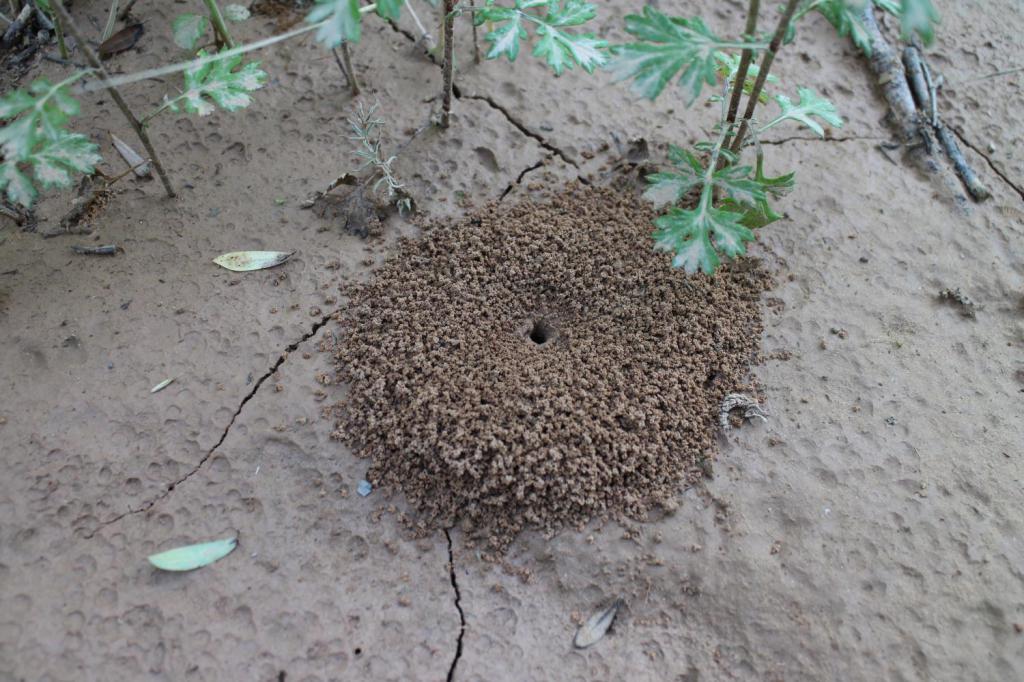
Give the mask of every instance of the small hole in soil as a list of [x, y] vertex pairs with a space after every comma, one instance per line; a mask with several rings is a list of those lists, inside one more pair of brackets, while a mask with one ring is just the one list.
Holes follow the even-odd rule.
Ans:
[[528, 336], [531, 341], [538, 345], [543, 345], [553, 338], [554, 334], [554, 329], [545, 321], [540, 320], [535, 321], [529, 332]]
[[358, 656], [362, 654], [362, 649], [360, 648], [356, 648], [354, 651], [354, 655]]

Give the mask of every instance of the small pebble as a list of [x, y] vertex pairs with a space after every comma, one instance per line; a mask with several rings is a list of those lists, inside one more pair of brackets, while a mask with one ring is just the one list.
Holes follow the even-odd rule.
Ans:
[[369, 482], [365, 480], [360, 480], [357, 486], [357, 491], [360, 496], [365, 497], [369, 495], [372, 491], [372, 486]]

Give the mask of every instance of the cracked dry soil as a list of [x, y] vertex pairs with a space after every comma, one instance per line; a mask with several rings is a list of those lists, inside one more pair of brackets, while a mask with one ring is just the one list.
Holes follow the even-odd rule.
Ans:
[[[817, 17], [776, 60], [779, 78], [829, 95], [847, 121], [832, 145], [797, 138], [771, 147], [771, 172], [797, 171], [798, 190], [780, 205], [787, 218], [761, 233], [756, 251], [779, 284], [763, 301], [765, 363], [755, 368], [772, 421], [721, 437], [715, 478], [682, 493], [678, 510], [637, 523], [599, 522], [549, 538], [525, 529], [496, 564], [479, 560], [475, 540], [458, 527], [416, 538], [401, 521], [415, 515], [400, 495], [354, 493], [369, 464], [330, 438], [336, 418], [329, 406], [350, 389], [335, 382], [328, 311], [347, 309], [338, 287], [363, 282], [418, 229], [398, 220], [369, 242], [341, 233], [298, 206], [348, 169], [344, 115], [353, 103], [331, 59], [309, 40], [259, 55], [274, 79], [248, 111], [202, 119], [157, 118], [150, 131], [182, 193], [169, 203], [154, 182], [128, 180], [95, 224], [96, 235], [44, 240], [0, 222], [0, 458], [0, 679], [427, 680], [653, 679], [838, 680], [1018, 679], [1024, 676], [1020, 487], [1024, 426], [1012, 409], [1023, 390], [1020, 244], [1024, 231], [1021, 78], [977, 79], [1013, 64], [1024, 20], [1008, 0], [980, 4], [935, 1], [944, 21], [928, 59], [946, 76], [940, 111], [994, 196], [965, 215], [951, 211], [942, 188], [887, 160], [875, 146], [893, 136], [866, 65]], [[704, 138], [712, 116], [671, 99], [637, 103], [603, 74], [552, 77], [524, 54], [513, 67], [471, 63], [469, 28], [459, 25], [456, 119], [450, 132], [427, 131], [404, 148], [395, 168], [428, 216], [458, 220], [469, 212], [462, 199], [518, 201], [539, 186], [601, 175], [617, 144], [643, 134], [654, 151]], [[438, 88], [438, 69], [414, 48], [415, 27], [404, 17], [398, 26], [369, 22], [353, 61], [389, 124], [386, 144], [397, 147], [423, 125]], [[183, 5], [138, 3], [147, 31], [137, 48], [107, 62], [115, 72], [151, 67], [180, 56], [166, 28]], [[189, 575], [156, 574], [144, 561], [152, 551], [237, 533], [240, 548], [220, 563]], [[109, 100], [86, 99], [74, 128], [102, 142], [106, 170], [121, 171], [107, 134], [132, 139]], [[219, 270], [208, 261], [225, 251], [262, 248], [298, 251], [283, 268], [241, 276]], [[570, 646], [577, 622], [617, 597], [627, 603], [607, 637], [584, 653]], [[725, 34], [738, 24], [739, 3], [699, 2], [689, 8]], [[631, 3], [602, 3], [598, 34], [617, 42]], [[959, 287], [980, 304], [973, 323], [935, 299], [935, 291]], [[151, 81], [125, 91], [133, 109], [148, 111], [174, 83]], [[68, 244], [119, 243], [126, 251], [110, 260], [69, 255]], [[80, 0], [71, 9], [86, 27], [103, 26], [109, 2]], [[72, 197], [59, 194], [39, 206], [40, 230], [56, 227]], [[275, 21], [259, 16], [235, 29], [241, 41], [276, 31]], [[34, 64], [27, 77], [60, 77], [58, 64]], [[172, 376], [174, 384], [152, 396], [149, 387]]]

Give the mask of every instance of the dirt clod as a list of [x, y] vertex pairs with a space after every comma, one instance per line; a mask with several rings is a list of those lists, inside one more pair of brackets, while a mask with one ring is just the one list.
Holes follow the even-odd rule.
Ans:
[[459, 222], [428, 225], [421, 240], [404, 243], [400, 253], [386, 262], [369, 282], [348, 288], [351, 303], [341, 315], [336, 356], [340, 380], [351, 384], [335, 435], [372, 460], [367, 478], [377, 487], [397, 487], [419, 512], [423, 529], [459, 524], [500, 550], [527, 524], [550, 533], [565, 525], [578, 526], [595, 516], [623, 515], [640, 519], [656, 503], [672, 509], [681, 486], [702, 476], [699, 462], [713, 455], [718, 410], [726, 394], [743, 388], [749, 365], [758, 350], [763, 325], [759, 299], [769, 280], [754, 260], [746, 259], [722, 267], [714, 277], [690, 276], [669, 267], [668, 257], [651, 250], [651, 208], [629, 191], [574, 186], [540, 203], [490, 204]]

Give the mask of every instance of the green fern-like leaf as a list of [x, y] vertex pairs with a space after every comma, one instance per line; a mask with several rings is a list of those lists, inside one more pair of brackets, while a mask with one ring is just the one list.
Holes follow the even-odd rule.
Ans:
[[[655, 248], [673, 253], [673, 265], [691, 273], [699, 271], [712, 274], [720, 263], [721, 257], [734, 258], [745, 253], [745, 244], [754, 238], [753, 230], [780, 218], [768, 205], [768, 199], [781, 197], [793, 187], [793, 174], [768, 178], [763, 171], [763, 158], [759, 153], [756, 168], [734, 164], [735, 157], [721, 154], [725, 135], [713, 146], [709, 164], [723, 165], [715, 170], [704, 164], [694, 153], [671, 145], [669, 157], [674, 167], [672, 171], [647, 175], [648, 189], [643, 196], [657, 205], [680, 202], [691, 190], [700, 189], [695, 208], [674, 206], [656, 220]], [[719, 194], [724, 195], [720, 200], [715, 198]]]
[[700, 18], [687, 19], [670, 17], [646, 5], [642, 15], [630, 15], [626, 17], [626, 30], [638, 41], [615, 48], [615, 56], [609, 66], [616, 80], [633, 79], [632, 90], [645, 98], [655, 99], [678, 74], [679, 83], [688, 93], [688, 104], [692, 104], [701, 94], [703, 85], [715, 85], [718, 55], [728, 49], [760, 49], [766, 46], [762, 43], [747, 43], [723, 40], [713, 33]]
[[843, 126], [843, 121], [833, 104], [828, 100], [818, 95], [810, 88], [802, 87], [798, 89], [799, 101], [796, 105], [785, 95], [776, 95], [775, 99], [782, 111], [776, 118], [761, 128], [762, 132], [786, 120], [794, 120], [806, 126], [820, 137], [824, 137], [824, 131], [820, 123], [811, 117], [817, 117], [834, 127], [839, 128]]
[[775, 177], [769, 177], [764, 174], [763, 167], [763, 155], [758, 155], [753, 181], [759, 185], [762, 197], [748, 203], [741, 201], [734, 197], [728, 198], [722, 202], [721, 207], [736, 212], [742, 213], [743, 217], [740, 221], [742, 225], [751, 229], [758, 229], [778, 220], [782, 217], [771, 208], [768, 202], [768, 197], [778, 199], [788, 193], [794, 186], [794, 172]]
[[55, 139], [64, 132], [64, 128], [70, 117], [79, 114], [79, 104], [69, 93], [69, 80], [53, 85], [44, 79], [38, 79], [31, 84], [27, 90], [15, 90], [0, 99], [0, 120], [22, 117], [0, 129], [0, 150], [6, 160], [25, 160], [41, 138]]
[[[485, 40], [491, 45], [485, 57], [492, 60], [503, 55], [513, 62], [520, 52], [520, 43], [529, 38], [528, 25], [535, 26], [536, 41], [532, 51], [533, 56], [543, 59], [556, 75], [577, 65], [589, 72], [607, 63], [607, 42], [596, 38], [592, 33], [577, 33], [567, 29], [582, 25], [596, 16], [596, 6], [583, 0], [517, 0], [514, 7], [494, 5], [494, 0], [488, 0], [487, 4], [474, 13], [474, 24], [479, 25], [486, 23], [495, 27], [485, 35]], [[547, 11], [542, 16], [527, 10], [544, 7]]]
[[753, 232], [741, 223], [744, 214], [725, 209], [715, 208], [702, 202], [694, 210], [673, 208], [655, 220], [656, 231], [654, 235], [656, 249], [673, 253], [673, 267], [681, 267], [688, 273], [694, 273], [699, 270], [711, 275], [720, 263], [716, 249], [732, 259], [746, 252], [744, 243], [754, 238]]
[[[311, 9], [306, 18], [307, 23], [315, 24], [326, 21], [317, 31], [316, 39], [330, 48], [338, 47], [342, 42], [358, 42], [361, 36], [361, 17], [359, 0], [316, 0], [316, 5]], [[393, 3], [385, 1], [385, 9], [381, 10], [379, 3], [378, 12], [390, 12], [393, 8]]]
[[378, 0], [376, 3], [376, 13], [384, 19], [395, 21], [399, 20], [401, 8], [404, 4], [404, 0]]
[[172, 31], [174, 42], [181, 48], [190, 52], [194, 52], [197, 45], [209, 28], [209, 21], [206, 16], [199, 14], [187, 14], [179, 15], [172, 23]]
[[0, 188], [11, 202], [30, 208], [38, 196], [38, 192], [27, 175], [19, 166], [19, 162], [32, 165], [34, 178], [43, 188], [68, 187], [73, 183], [72, 173], [90, 174], [101, 160], [97, 146], [83, 135], [60, 130], [54, 137], [39, 137], [33, 147], [25, 157], [18, 159], [5, 157], [4, 163], [0, 164]]
[[[718, 72], [724, 79], [733, 84], [738, 74], [741, 57], [737, 55], [732, 55], [725, 53], [717, 53]], [[747, 73], [743, 87], [744, 94], [748, 95], [752, 94], [755, 83], [760, 71], [759, 64], [749, 63]], [[767, 103], [769, 99], [769, 94], [763, 86], [758, 98], [759, 103]], [[775, 76], [770, 74], [765, 79], [765, 83], [776, 84], [780, 80]]]
[[184, 72], [184, 80], [185, 90], [183, 94], [166, 102], [164, 106], [177, 112], [179, 102], [187, 112], [203, 116], [213, 113], [216, 105], [229, 112], [244, 108], [251, 104], [250, 92], [260, 88], [266, 83], [267, 74], [258, 68], [259, 62], [249, 62], [237, 70], [233, 70], [242, 62], [242, 55], [236, 55], [203, 63], [202, 59], [208, 56], [202, 49], [197, 55], [199, 59]]
[[926, 45], [930, 45], [934, 39], [934, 27], [940, 20], [939, 14], [930, 0], [901, 0], [900, 7], [901, 36], [903, 40], [909, 41], [915, 33], [920, 35], [922, 42]]
[[11, 202], [30, 208], [38, 196], [38, 191], [29, 176], [26, 166], [31, 166], [35, 180], [44, 188], [69, 186], [72, 182], [72, 173], [91, 173], [101, 159], [96, 146], [83, 135], [71, 133], [65, 127], [70, 117], [79, 112], [79, 104], [70, 94], [68, 86], [85, 72], [72, 76], [55, 85], [41, 79], [32, 83], [27, 90], [15, 90], [0, 99], [0, 120], [9, 120], [0, 130], [0, 189]]

